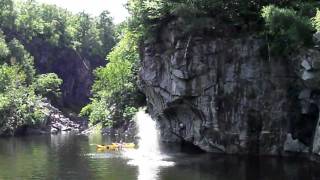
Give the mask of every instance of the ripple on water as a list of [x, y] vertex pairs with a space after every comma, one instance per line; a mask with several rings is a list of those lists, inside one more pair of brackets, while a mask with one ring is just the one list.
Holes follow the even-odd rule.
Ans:
[[90, 158], [93, 159], [107, 159], [114, 158], [115, 156], [114, 154], [108, 153], [87, 153], [89, 154], [85, 154], [85, 156]]

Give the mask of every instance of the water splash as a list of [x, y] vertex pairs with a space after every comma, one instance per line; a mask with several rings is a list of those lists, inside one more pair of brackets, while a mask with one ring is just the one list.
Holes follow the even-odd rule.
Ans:
[[156, 128], [156, 122], [151, 119], [151, 117], [142, 110], [141, 110], [137, 113], [136, 118], [136, 122], [138, 126], [138, 137], [140, 138], [139, 143], [139, 147], [138, 151], [140, 151], [145, 155], [153, 155], [159, 156], [160, 154], [159, 141], [158, 136], [158, 132]]
[[135, 150], [128, 150], [123, 153], [129, 160], [128, 164], [133, 166], [137, 166], [139, 170], [138, 180], [154, 180], [158, 179], [158, 174], [161, 167], [165, 167], [174, 166], [174, 162], [166, 161], [169, 157], [161, 153], [159, 145], [159, 134], [156, 127], [156, 123], [142, 108], [136, 115], [135, 119], [138, 127], [139, 148]]

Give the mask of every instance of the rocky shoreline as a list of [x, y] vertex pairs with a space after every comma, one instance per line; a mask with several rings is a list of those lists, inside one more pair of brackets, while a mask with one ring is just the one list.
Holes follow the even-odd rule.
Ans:
[[44, 122], [44, 123], [39, 126], [35, 127], [26, 127], [21, 134], [26, 135], [30, 135], [51, 134], [57, 134], [63, 132], [72, 132], [79, 133], [87, 129], [88, 128], [88, 124], [87, 120], [84, 119], [79, 117], [78, 116], [73, 114], [69, 114], [68, 117], [61, 111], [57, 108], [53, 106], [48, 102], [39, 102], [40, 106], [42, 107], [43, 111], [47, 118]]

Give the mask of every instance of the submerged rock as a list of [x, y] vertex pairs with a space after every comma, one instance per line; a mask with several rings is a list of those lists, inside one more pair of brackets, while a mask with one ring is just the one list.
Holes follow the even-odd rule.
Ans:
[[263, 40], [248, 36], [240, 38], [220, 37], [199, 32], [191, 35], [182, 35], [175, 25], [174, 21], [160, 31], [161, 35], [158, 40], [152, 43], [145, 44], [140, 47], [142, 56], [140, 76], [140, 87], [147, 97], [148, 110], [157, 121], [161, 132], [162, 141], [177, 142], [187, 141], [206, 151], [223, 153], [280, 155], [288, 151], [293, 151], [303, 153], [309, 153], [309, 149], [313, 149], [313, 153], [320, 153], [320, 131], [316, 129], [318, 123], [320, 99], [320, 78], [317, 74], [320, 54], [318, 50], [301, 51], [298, 56], [286, 59], [268, 57], [265, 51], [265, 44]]
[[288, 134], [284, 145], [284, 150], [287, 152], [298, 152], [296, 153], [300, 152], [307, 153], [309, 152], [309, 148], [298, 140], [299, 139], [293, 139], [291, 134]]

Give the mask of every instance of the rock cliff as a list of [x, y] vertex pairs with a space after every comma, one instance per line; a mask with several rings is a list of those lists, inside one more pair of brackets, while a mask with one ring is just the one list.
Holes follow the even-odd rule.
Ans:
[[81, 54], [71, 48], [65, 47], [60, 47], [60, 48], [52, 46], [48, 43], [40, 39], [34, 38], [31, 43], [27, 44], [28, 51], [34, 56], [35, 62], [35, 66], [39, 74], [40, 73], [48, 73], [52, 72], [57, 74], [63, 81], [61, 89], [62, 93], [62, 97], [60, 102], [57, 105], [63, 108], [67, 108], [77, 112], [81, 110], [81, 108], [90, 102], [89, 100], [91, 87], [93, 83], [93, 76], [92, 72], [96, 67], [105, 65], [106, 61], [103, 58], [96, 56], [95, 57]]
[[187, 142], [199, 147], [203, 150], [209, 152], [236, 154], [284, 155], [289, 153], [320, 154], [320, 128], [319, 123], [320, 91], [319, 87], [320, 52], [316, 50], [297, 50], [296, 55], [289, 58], [269, 58], [268, 49], [264, 40], [248, 34], [242, 36], [229, 37], [219, 29], [213, 29], [211, 34], [202, 32], [184, 34], [177, 20], [173, 20], [160, 30], [160, 35], [155, 42], [149, 43], [145, 42], [141, 47], [142, 67], [140, 73], [140, 86], [147, 98], [149, 112], [158, 122], [162, 140], [170, 142]]

